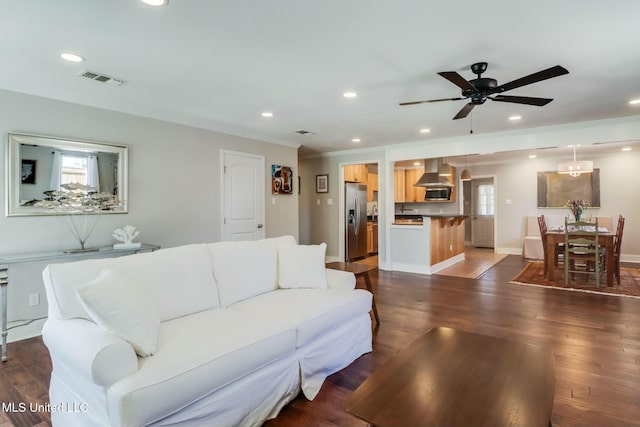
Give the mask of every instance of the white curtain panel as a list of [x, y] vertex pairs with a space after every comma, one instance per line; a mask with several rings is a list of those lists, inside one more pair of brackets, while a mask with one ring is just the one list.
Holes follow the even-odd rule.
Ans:
[[61, 178], [62, 158], [62, 154], [58, 151], [54, 151], [53, 156], [51, 174], [50, 189], [58, 192], [61, 188]]
[[87, 167], [87, 185], [91, 187], [95, 188], [96, 191], [100, 191], [99, 177], [97, 157], [91, 154], [88, 158]]

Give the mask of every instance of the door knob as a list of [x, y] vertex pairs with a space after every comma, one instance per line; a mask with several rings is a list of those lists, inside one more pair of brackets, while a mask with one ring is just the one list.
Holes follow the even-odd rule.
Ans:
[[263, 224], [258, 224], [257, 227], [258, 228], [260, 229], [263, 228]]

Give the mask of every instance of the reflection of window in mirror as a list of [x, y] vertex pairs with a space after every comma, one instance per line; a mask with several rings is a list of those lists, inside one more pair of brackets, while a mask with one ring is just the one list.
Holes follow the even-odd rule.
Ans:
[[62, 155], [62, 160], [60, 174], [62, 175], [60, 180], [62, 184], [77, 183], [87, 185], [87, 171], [88, 157], [82, 157], [66, 155]]
[[[53, 162], [50, 189], [61, 190], [61, 185], [72, 183], [76, 183], [92, 187], [97, 191], [103, 191], [115, 194], [117, 190], [115, 187], [116, 177], [110, 174], [112, 165], [117, 162], [117, 157], [110, 153], [97, 153], [99, 155], [79, 153], [68, 153], [56, 151], [53, 154]], [[101, 176], [106, 180], [106, 184], [101, 186]], [[108, 166], [105, 168], [104, 164], [100, 166], [101, 161], [100, 158], [103, 158], [102, 163], [107, 162]], [[103, 167], [105, 171], [101, 173]]]

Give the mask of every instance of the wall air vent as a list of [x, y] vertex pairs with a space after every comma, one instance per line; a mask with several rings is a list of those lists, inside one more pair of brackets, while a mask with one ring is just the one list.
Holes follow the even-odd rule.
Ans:
[[78, 76], [96, 81], [113, 85], [117, 86], [122, 85], [125, 81], [118, 79], [102, 74], [86, 70], [84, 70], [77, 74]]
[[313, 132], [305, 130], [298, 130], [294, 132], [301, 135], [314, 134]]

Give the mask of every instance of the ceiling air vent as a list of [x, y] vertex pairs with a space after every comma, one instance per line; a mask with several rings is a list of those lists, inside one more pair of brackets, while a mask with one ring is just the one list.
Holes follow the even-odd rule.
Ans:
[[96, 81], [113, 85], [117, 86], [121, 85], [126, 82], [122, 80], [114, 78], [110, 76], [86, 70], [84, 70], [77, 74], [78, 76]]
[[294, 132], [301, 135], [314, 134], [313, 132], [305, 130], [298, 130]]

